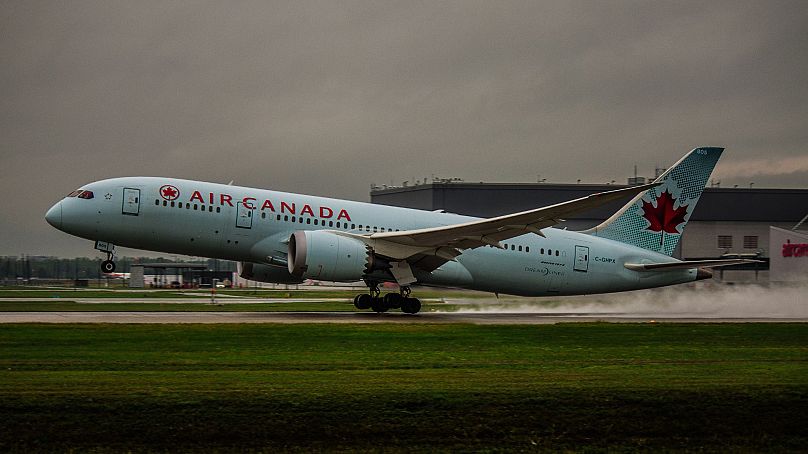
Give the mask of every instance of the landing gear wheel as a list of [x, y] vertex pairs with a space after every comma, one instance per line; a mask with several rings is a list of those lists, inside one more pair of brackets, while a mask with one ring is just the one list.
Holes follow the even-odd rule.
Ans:
[[400, 294], [396, 293], [389, 293], [384, 296], [384, 302], [387, 307], [393, 309], [400, 308], [404, 299]]
[[372, 297], [368, 294], [359, 294], [354, 299], [354, 305], [358, 310], [363, 310], [371, 308]]
[[401, 308], [402, 312], [410, 314], [414, 314], [419, 312], [421, 308], [421, 303], [419, 299], [415, 298], [404, 298], [401, 304]]
[[115, 262], [111, 260], [106, 260], [101, 263], [101, 271], [104, 273], [108, 274], [114, 272], [116, 268]]
[[371, 304], [370, 308], [375, 312], [380, 313], [388, 311], [389, 309], [383, 298], [379, 297], [372, 297]]

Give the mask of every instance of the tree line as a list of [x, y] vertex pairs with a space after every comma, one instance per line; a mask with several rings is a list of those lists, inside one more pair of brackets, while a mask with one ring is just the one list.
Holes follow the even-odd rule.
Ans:
[[[100, 279], [104, 277], [100, 268], [101, 258], [90, 258], [86, 257], [66, 258], [47, 256], [0, 256], [0, 279], [7, 281], [11, 280], [24, 281], [43, 279]], [[145, 263], [207, 263], [208, 269], [216, 271], [235, 271], [236, 267], [234, 262], [212, 259], [186, 260], [188, 259], [177, 260], [165, 258], [139, 257], [120, 257], [116, 259], [117, 268], [116, 272], [129, 273], [132, 264]]]

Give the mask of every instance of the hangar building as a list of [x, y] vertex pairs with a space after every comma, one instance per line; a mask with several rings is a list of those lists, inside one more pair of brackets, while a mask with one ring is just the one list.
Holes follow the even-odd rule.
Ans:
[[[802, 229], [808, 224], [805, 219], [808, 214], [808, 189], [722, 188], [706, 188], [690, 219], [674, 255], [683, 259], [707, 259], [738, 256], [763, 259], [764, 264], [727, 268], [719, 274], [723, 280], [768, 280], [768, 260], [770, 256], [770, 226], [789, 231], [802, 222]], [[448, 212], [480, 217], [491, 217], [540, 207], [571, 200], [595, 193], [627, 187], [626, 185], [613, 185], [534, 183], [471, 183], [453, 179], [400, 187], [371, 187], [371, 202], [427, 210], [444, 210]], [[580, 230], [597, 225], [625, 204], [626, 200], [592, 210], [567, 219], [559, 227]]]

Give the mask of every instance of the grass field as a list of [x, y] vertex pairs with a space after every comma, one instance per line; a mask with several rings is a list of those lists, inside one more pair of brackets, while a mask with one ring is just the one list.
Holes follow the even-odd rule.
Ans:
[[191, 302], [183, 303], [114, 302], [106, 303], [84, 303], [66, 300], [58, 300], [54, 301], [0, 301], [0, 318], [3, 312], [37, 312], [66, 311], [73, 312], [92, 311], [165, 312], [195, 312], [199, 311], [210, 312], [277, 312], [281, 311], [304, 312], [329, 311], [357, 311], [351, 301], [329, 301], [266, 303], [250, 303], [242, 304], [238, 303], [216, 304]]
[[808, 438], [808, 324], [575, 324], [524, 326], [416, 325], [0, 325], [0, 451], [186, 451], [367, 450], [371, 451], [454, 450], [591, 450], [802, 451]]

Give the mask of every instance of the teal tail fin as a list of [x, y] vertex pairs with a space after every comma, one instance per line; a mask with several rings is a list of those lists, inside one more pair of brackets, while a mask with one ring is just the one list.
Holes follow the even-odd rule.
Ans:
[[693, 150], [655, 180], [660, 185], [639, 194], [621, 209], [601, 224], [584, 232], [599, 237], [611, 239], [668, 255], [672, 254], [714, 168], [724, 149], [712, 147], [701, 147]]

